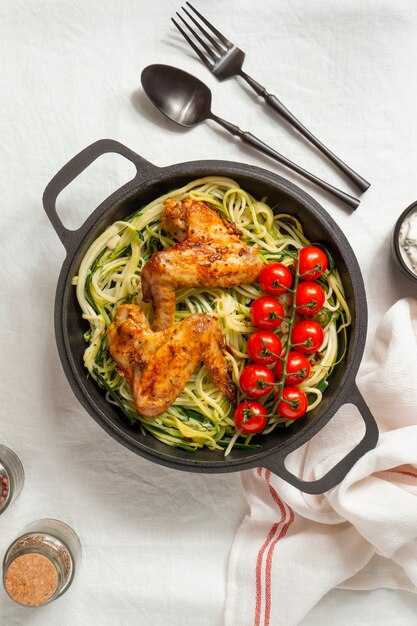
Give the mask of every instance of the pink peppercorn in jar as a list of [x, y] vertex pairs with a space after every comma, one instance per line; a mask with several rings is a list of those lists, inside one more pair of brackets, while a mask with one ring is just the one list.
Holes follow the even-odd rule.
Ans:
[[18, 497], [22, 489], [24, 481], [24, 472], [22, 464], [17, 455], [10, 449], [0, 443], [0, 515], [4, 512], [9, 505]]
[[31, 523], [24, 530], [23, 534], [16, 539], [7, 549], [3, 563], [3, 585], [10, 598], [19, 604], [29, 607], [38, 607], [49, 603], [63, 595], [70, 587], [81, 558], [81, 546], [78, 536], [68, 525], [60, 521], [52, 519], [42, 519]]

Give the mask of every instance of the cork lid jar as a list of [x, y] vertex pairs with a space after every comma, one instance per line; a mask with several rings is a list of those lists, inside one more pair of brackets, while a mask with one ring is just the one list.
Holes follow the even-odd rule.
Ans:
[[12, 600], [24, 606], [38, 607], [53, 601], [65, 593], [71, 585], [81, 557], [81, 545], [76, 534], [69, 526], [57, 520], [43, 519], [31, 523], [23, 532], [9, 547], [6, 552], [3, 563], [3, 583], [6, 591]]

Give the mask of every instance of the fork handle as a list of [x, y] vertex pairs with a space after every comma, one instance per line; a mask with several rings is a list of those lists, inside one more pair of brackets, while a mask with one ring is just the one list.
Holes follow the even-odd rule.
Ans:
[[252, 88], [258, 96], [262, 97], [266, 103], [283, 117], [289, 124], [295, 128], [317, 148], [350, 179], [354, 182], [363, 193], [369, 188], [370, 183], [357, 173], [339, 158], [329, 149], [298, 120], [285, 106], [277, 97], [267, 92], [266, 88], [261, 85], [242, 70], [239, 74]]
[[323, 189], [329, 192], [344, 202], [353, 209], [357, 208], [360, 202], [358, 199], [334, 187], [285, 157], [263, 142], [251, 133], [246, 131], [242, 131], [239, 127], [211, 113], [210, 119], [216, 122], [232, 134], [239, 137], [244, 143], [248, 144], [259, 151], [274, 159], [288, 168], [294, 171]]

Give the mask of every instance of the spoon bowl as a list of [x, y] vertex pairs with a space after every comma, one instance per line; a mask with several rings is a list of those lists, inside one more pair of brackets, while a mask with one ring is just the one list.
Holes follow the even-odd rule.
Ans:
[[142, 71], [141, 82], [146, 95], [161, 112], [172, 121], [186, 127], [191, 127], [211, 117], [211, 105], [212, 95], [210, 89], [197, 78], [180, 69], [165, 65], [155, 64], [147, 67]]

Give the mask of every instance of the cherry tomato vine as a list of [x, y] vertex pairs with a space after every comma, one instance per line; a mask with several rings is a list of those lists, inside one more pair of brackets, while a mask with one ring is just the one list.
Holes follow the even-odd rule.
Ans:
[[[294, 260], [289, 267], [281, 263], [270, 263], [263, 268], [259, 277], [260, 288], [267, 294], [253, 301], [250, 307], [250, 317], [253, 324], [258, 329], [248, 337], [247, 348], [248, 356], [254, 362], [243, 369], [240, 376], [240, 385], [247, 398], [240, 403], [235, 411], [235, 422], [238, 429], [250, 436], [263, 430], [268, 423], [268, 418], [282, 418], [282, 421], [292, 421], [303, 416], [308, 408], [308, 400], [304, 391], [297, 386], [310, 376], [310, 361], [304, 356], [317, 352], [323, 342], [324, 334], [321, 324], [310, 318], [322, 310], [326, 296], [324, 289], [316, 281], [321, 278], [328, 268], [328, 256], [322, 249], [311, 245], [294, 252], [285, 252]], [[272, 407], [269, 411], [253, 398], [265, 398], [276, 390]], [[281, 338], [275, 333], [280, 330], [282, 322], [286, 324], [288, 337], [285, 347], [282, 349]], [[284, 309], [277, 298], [286, 294], [289, 296], [289, 314], [285, 315]], [[298, 322], [296, 316], [306, 316]]]

